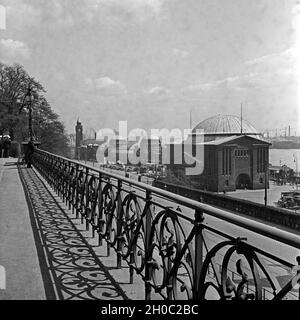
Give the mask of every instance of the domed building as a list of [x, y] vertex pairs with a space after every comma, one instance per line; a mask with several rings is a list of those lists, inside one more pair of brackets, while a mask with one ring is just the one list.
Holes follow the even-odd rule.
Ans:
[[[201, 122], [192, 130], [192, 134], [183, 144], [183, 150], [182, 165], [177, 165], [174, 160], [168, 167], [177, 178], [187, 177], [193, 187], [209, 191], [220, 192], [233, 191], [237, 189], [261, 189], [265, 188], [265, 178], [268, 186], [269, 143], [263, 140], [261, 135], [249, 122], [234, 115], [219, 115], [209, 118]], [[192, 166], [185, 163], [192, 163], [192, 159], [199, 163], [202, 163], [202, 174], [197, 174], [187, 175], [187, 168]]]
[[237, 116], [231, 115], [223, 115], [219, 114], [219, 115], [208, 118], [199, 123], [192, 131], [195, 135], [199, 131], [204, 133], [204, 141], [210, 141], [222, 138], [238, 135], [246, 135], [261, 139], [262, 135], [247, 121]]

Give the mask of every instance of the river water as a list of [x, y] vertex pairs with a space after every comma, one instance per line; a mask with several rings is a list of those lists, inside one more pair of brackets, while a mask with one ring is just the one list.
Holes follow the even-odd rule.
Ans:
[[300, 169], [300, 149], [270, 149], [269, 152], [269, 162], [273, 165], [279, 166], [280, 165], [286, 165], [294, 170], [296, 169], [296, 163], [294, 160], [294, 158], [298, 159], [298, 172]]

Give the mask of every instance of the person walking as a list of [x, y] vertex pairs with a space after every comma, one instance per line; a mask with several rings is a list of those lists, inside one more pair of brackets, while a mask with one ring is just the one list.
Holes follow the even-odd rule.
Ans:
[[10, 147], [11, 143], [10, 138], [9, 136], [4, 136], [3, 144], [2, 149], [3, 147], [3, 158], [8, 158], [10, 153], [9, 150], [10, 152]]
[[25, 157], [25, 161], [27, 165], [27, 168], [31, 168], [32, 160], [33, 155], [35, 147], [33, 142], [31, 139], [28, 143], [26, 152]]
[[0, 158], [2, 158], [3, 146], [3, 139], [1, 135], [0, 137]]

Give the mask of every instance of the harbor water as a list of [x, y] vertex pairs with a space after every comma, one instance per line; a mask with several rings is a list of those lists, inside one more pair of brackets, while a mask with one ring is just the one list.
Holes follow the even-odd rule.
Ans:
[[295, 159], [297, 159], [298, 165], [298, 172], [300, 169], [300, 149], [270, 149], [269, 152], [269, 163], [273, 165], [274, 166], [286, 165], [294, 170], [296, 169], [296, 164]]

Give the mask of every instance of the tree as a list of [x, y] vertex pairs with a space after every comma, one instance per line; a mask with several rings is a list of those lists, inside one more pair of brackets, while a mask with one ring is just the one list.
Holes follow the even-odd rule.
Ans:
[[25, 115], [19, 115], [19, 109], [23, 102], [29, 83], [34, 90], [36, 96], [39, 98], [40, 92], [44, 92], [43, 87], [33, 78], [29, 76], [22, 66], [15, 64], [10, 66], [0, 63], [0, 121], [2, 130], [9, 130], [13, 136], [15, 131], [25, 119]]
[[37, 138], [41, 143], [43, 149], [48, 151], [54, 153], [66, 156], [69, 156], [68, 137], [65, 131], [64, 125], [59, 121], [59, 117], [50, 107], [46, 99], [43, 97], [38, 101], [38, 105], [35, 109], [35, 113], [33, 121], [34, 133]]
[[26, 108], [22, 108], [24, 105], [24, 99], [30, 84], [34, 100], [32, 105], [33, 115], [33, 127], [36, 138], [41, 142], [42, 149], [52, 152], [68, 156], [68, 140], [64, 126], [60, 121], [58, 115], [53, 112], [44, 95], [45, 90], [41, 84], [27, 73], [23, 67], [19, 64], [7, 65], [0, 63], [0, 134], [6, 130], [10, 132], [11, 138], [19, 142], [23, 141], [28, 138], [28, 118], [26, 114]]

